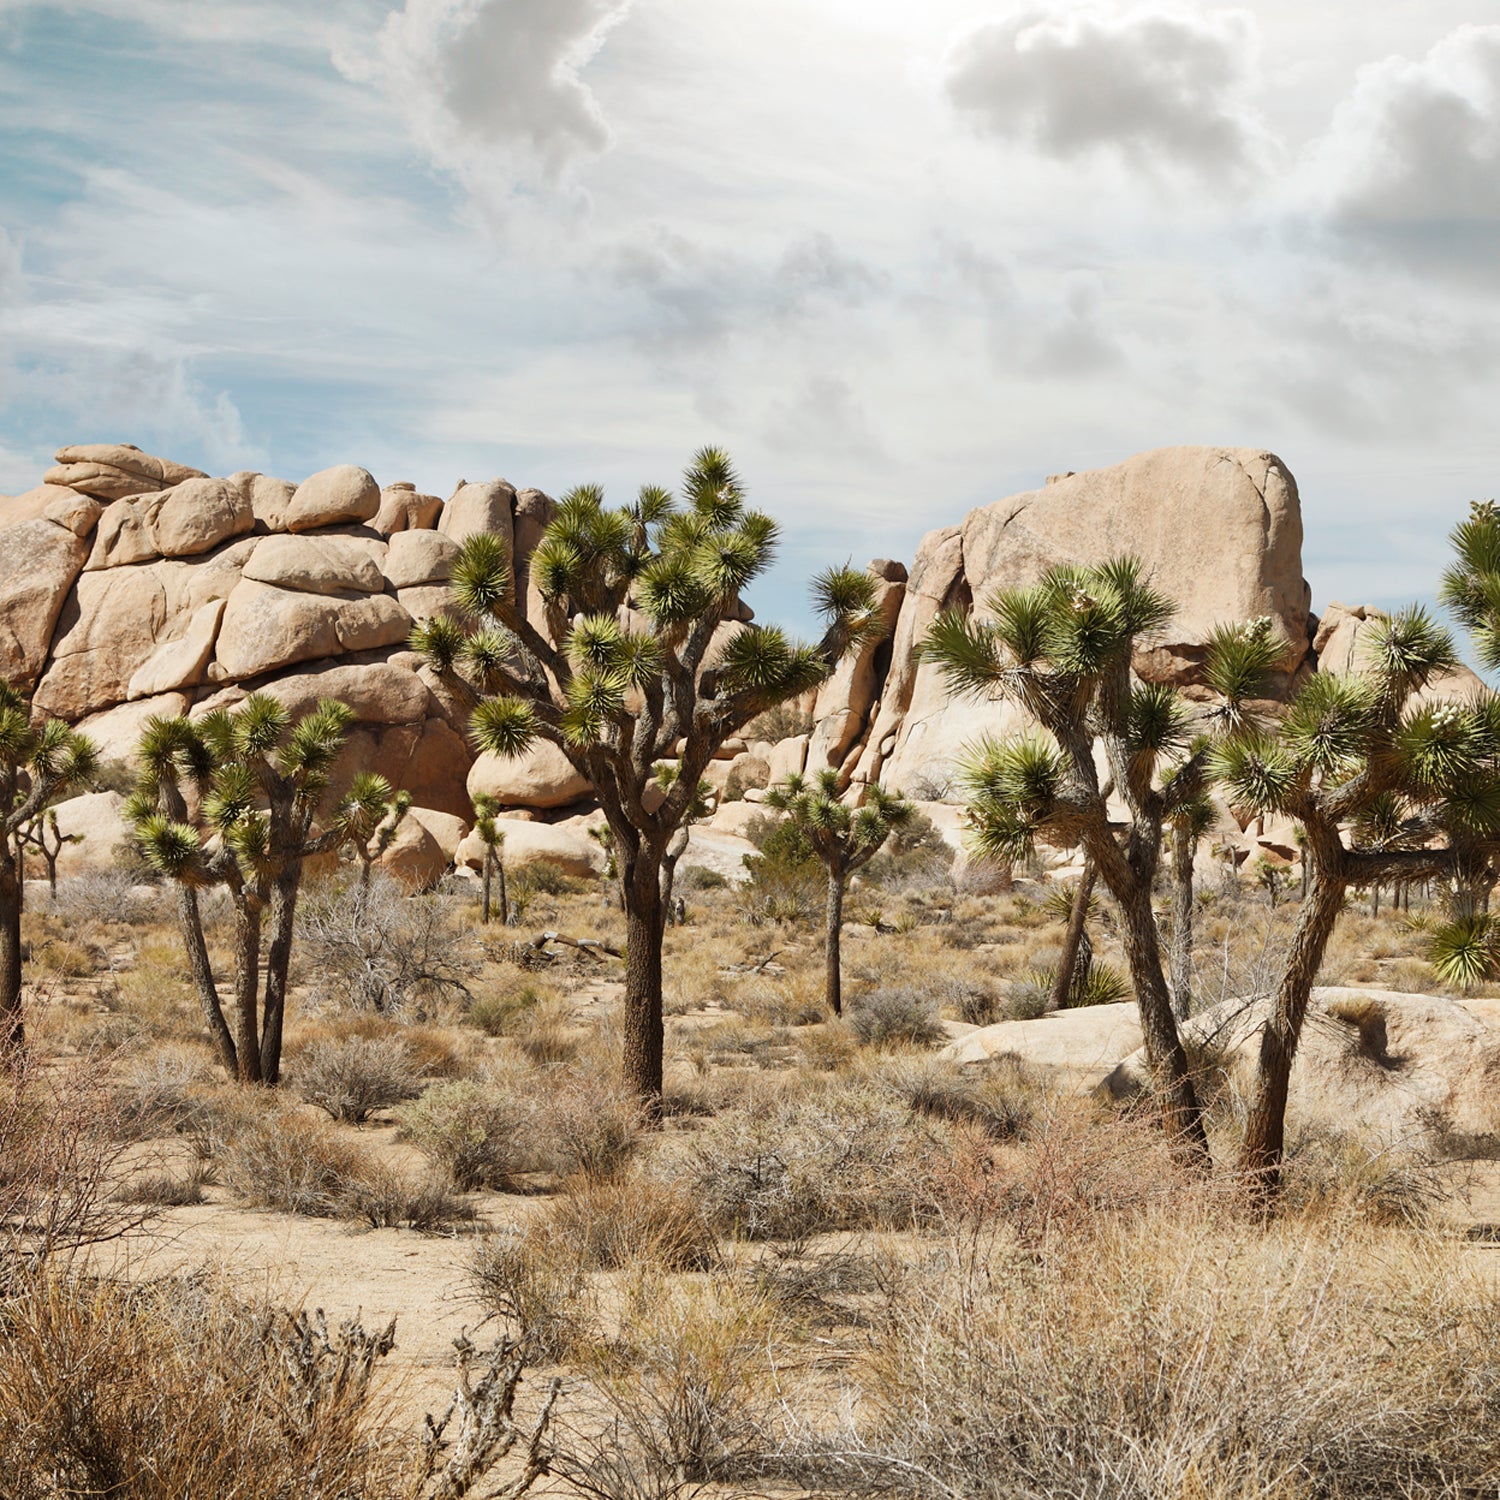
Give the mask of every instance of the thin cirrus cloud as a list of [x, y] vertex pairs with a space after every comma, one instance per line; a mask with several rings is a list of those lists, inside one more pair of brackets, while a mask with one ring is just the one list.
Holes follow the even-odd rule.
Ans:
[[945, 88], [950, 103], [982, 133], [1031, 146], [1054, 159], [1069, 160], [1095, 154], [1114, 154], [1134, 169], [1154, 174], [1167, 167], [1208, 177], [1241, 173], [1252, 166], [1264, 143], [1262, 129], [1246, 100], [1258, 43], [1254, 19], [1242, 12], [1109, 11], [1077, 6], [1054, 10], [1032, 9], [978, 28], [961, 39], [950, 53]]

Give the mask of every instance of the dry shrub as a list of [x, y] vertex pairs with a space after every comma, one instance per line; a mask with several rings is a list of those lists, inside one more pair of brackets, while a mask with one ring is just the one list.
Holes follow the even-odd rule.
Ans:
[[929, 1046], [946, 1039], [933, 999], [915, 989], [902, 986], [883, 986], [857, 997], [847, 1010], [846, 1021], [864, 1044], [877, 1047], [908, 1046]]
[[547, 1432], [557, 1391], [555, 1385], [536, 1420], [523, 1429], [512, 1414], [524, 1362], [509, 1342], [483, 1352], [467, 1339], [458, 1340], [458, 1385], [446, 1416], [428, 1420], [420, 1442], [406, 1437], [391, 1405], [375, 1394], [379, 1365], [394, 1346], [395, 1324], [371, 1333], [352, 1320], [331, 1333], [324, 1318], [238, 1301], [210, 1282], [178, 1278], [135, 1288], [42, 1274], [9, 1291], [0, 1320], [0, 1463], [7, 1500], [70, 1500], [107, 1495], [119, 1500], [217, 1500], [253, 1496], [271, 1500], [454, 1500], [481, 1491], [481, 1481], [519, 1447], [504, 1483], [482, 1485], [492, 1500], [518, 1500], [546, 1470]]
[[331, 886], [310, 893], [299, 914], [298, 925], [303, 960], [314, 974], [314, 1001], [385, 1013], [418, 1012], [447, 997], [467, 997], [469, 980], [479, 971], [478, 943], [467, 930], [456, 930], [440, 900], [410, 895], [398, 881], [379, 873], [367, 885]]
[[425, 1182], [413, 1183], [403, 1175], [379, 1164], [359, 1142], [345, 1138], [328, 1123], [288, 1108], [251, 1100], [225, 1108], [215, 1129], [214, 1156], [228, 1189], [251, 1205], [304, 1216], [351, 1219], [379, 1227], [435, 1228], [468, 1214], [441, 1188]]
[[344, 1012], [324, 1015], [310, 1025], [297, 1026], [295, 1037], [295, 1046], [307, 1048], [321, 1041], [341, 1041], [356, 1037], [371, 1040], [399, 1039], [409, 1051], [414, 1069], [420, 1078], [446, 1079], [472, 1076], [482, 1057], [482, 1044], [472, 1035], [438, 1025], [415, 1022], [406, 1017], [391, 1017], [374, 1012]]
[[205, 1188], [214, 1178], [210, 1164], [198, 1161], [191, 1164], [185, 1172], [159, 1171], [143, 1172], [132, 1178], [115, 1191], [115, 1200], [121, 1203], [147, 1205], [160, 1208], [194, 1206], [205, 1201]]
[[400, 1111], [401, 1136], [419, 1149], [459, 1192], [485, 1188], [502, 1191], [518, 1190], [522, 1176], [549, 1169], [552, 1160], [550, 1144], [540, 1123], [538, 1102], [504, 1079], [484, 1083], [461, 1079], [432, 1086], [421, 1098]]
[[565, 1177], [576, 1176], [592, 1182], [604, 1182], [619, 1178], [633, 1160], [642, 1144], [643, 1126], [641, 1102], [618, 1084], [606, 1083], [595, 1077], [578, 1076], [549, 1087], [542, 1111], [543, 1130], [551, 1143], [551, 1167]]
[[1042, 1089], [1017, 1056], [1001, 1056], [981, 1064], [930, 1063], [923, 1061], [891, 1067], [885, 1076], [895, 1092], [914, 1111], [931, 1118], [973, 1125], [993, 1142], [1026, 1138], [1042, 1102]]
[[540, 1066], [568, 1063], [576, 1057], [581, 1046], [571, 1024], [571, 1007], [559, 997], [546, 997], [524, 1011], [514, 1032], [517, 1045], [530, 1063]]
[[942, 1126], [921, 1122], [888, 1090], [870, 1084], [824, 1085], [805, 1077], [795, 1091], [765, 1088], [747, 1093], [744, 1103], [713, 1118], [671, 1153], [664, 1152], [652, 1166], [656, 1173], [687, 1183], [715, 1230], [749, 1239], [794, 1239], [831, 1230], [883, 1227], [907, 1228], [933, 1211], [929, 1184], [951, 1151]]
[[49, 1067], [30, 1050], [21, 1053], [0, 1084], [0, 1286], [21, 1258], [33, 1263], [118, 1237], [144, 1220], [141, 1209], [120, 1205], [113, 1195], [118, 1183], [118, 1110], [106, 1068], [95, 1062]]
[[201, 1110], [204, 1095], [213, 1089], [219, 1076], [204, 1052], [189, 1047], [165, 1045], [134, 1060], [115, 1088], [121, 1132], [126, 1139], [145, 1139], [188, 1132]]
[[548, 1359], [576, 1358], [595, 1336], [590, 1278], [594, 1273], [626, 1270], [674, 1273], [706, 1270], [717, 1262], [717, 1241], [698, 1205], [681, 1186], [636, 1176], [619, 1181], [579, 1184], [522, 1226], [488, 1237], [476, 1248], [469, 1273], [484, 1306], [508, 1320], [536, 1357]]
[[335, 1120], [355, 1124], [363, 1123], [375, 1112], [416, 1098], [422, 1087], [410, 1048], [401, 1037], [349, 1037], [316, 1042], [302, 1051], [294, 1060], [293, 1081], [301, 1098], [327, 1112]]
[[470, 1264], [470, 1278], [479, 1301], [493, 1313], [507, 1320], [532, 1358], [545, 1363], [567, 1359], [590, 1332], [588, 1276], [578, 1256], [552, 1240], [544, 1243], [513, 1227], [485, 1238], [476, 1248]]
[[134, 924], [155, 920], [160, 912], [159, 900], [146, 895], [128, 872], [116, 870], [101, 870], [59, 880], [56, 895], [46, 903], [45, 910], [73, 927], [105, 927], [115, 923]]
[[397, 1481], [396, 1454], [385, 1416], [371, 1398], [370, 1373], [390, 1346], [389, 1336], [347, 1327], [331, 1338], [287, 1315], [241, 1305], [199, 1282], [170, 1281], [135, 1289], [43, 1276], [7, 1300], [0, 1342], [0, 1462], [9, 1500], [57, 1500], [63, 1496], [107, 1495], [123, 1500], [248, 1495], [326, 1500], [386, 1500]]
[[561, 1445], [557, 1470], [574, 1487], [601, 1500], [623, 1494], [681, 1494], [707, 1482], [730, 1480], [757, 1465], [774, 1399], [774, 1345], [779, 1329], [772, 1305], [753, 1288], [742, 1283], [672, 1282], [650, 1273], [628, 1288], [618, 1338], [585, 1351], [584, 1370], [614, 1418], [609, 1429], [587, 1442]]
[[1135, 1220], [1106, 1219], [1036, 1257], [1001, 1240], [935, 1274], [909, 1278], [853, 1378], [865, 1400], [837, 1433], [808, 1426], [793, 1443], [802, 1482], [838, 1491], [1053, 1500], [1057, 1497], [1276, 1497], [1280, 1500], [1370, 1500], [1491, 1493], [1500, 1470], [1500, 1437], [1492, 1418], [1500, 1386], [1500, 1299], [1451, 1250], [1407, 1237], [1358, 1241], [1289, 1224], [1266, 1232], [1173, 1207]]
[[1440, 1168], [1431, 1160], [1407, 1148], [1384, 1146], [1345, 1131], [1304, 1128], [1291, 1142], [1283, 1166], [1283, 1211], [1308, 1217], [1354, 1215], [1376, 1225], [1422, 1226], [1434, 1222], [1445, 1194]]
[[550, 1241], [570, 1248], [587, 1270], [617, 1270], [635, 1264], [646, 1264], [671, 1272], [707, 1270], [717, 1259], [717, 1240], [697, 1201], [681, 1184], [660, 1182], [638, 1175], [623, 1180], [585, 1183], [553, 1202], [527, 1235], [536, 1245]]

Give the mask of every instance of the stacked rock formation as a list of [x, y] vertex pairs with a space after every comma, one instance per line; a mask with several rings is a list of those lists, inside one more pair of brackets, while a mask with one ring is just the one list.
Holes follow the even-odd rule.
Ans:
[[[516, 858], [549, 858], [575, 870], [600, 867], [586, 784], [549, 745], [512, 762], [474, 756], [467, 740], [467, 708], [405, 645], [414, 624], [447, 607], [447, 573], [461, 541], [478, 530], [497, 531], [511, 544], [519, 592], [540, 624], [540, 600], [527, 583], [527, 562], [555, 508], [546, 494], [501, 480], [459, 484], [447, 502], [400, 482], [381, 487], [365, 469], [341, 464], [296, 483], [244, 471], [219, 479], [124, 444], [64, 447], [36, 490], [0, 501], [0, 672], [33, 695], [36, 706], [90, 733], [106, 758], [127, 760], [147, 717], [233, 704], [255, 689], [270, 692], [299, 712], [325, 695], [349, 702], [358, 720], [342, 774], [373, 768], [412, 793], [416, 810], [389, 858], [414, 870], [453, 858], [481, 788], [531, 827], [507, 842]], [[758, 789], [791, 771], [834, 765], [851, 783], [883, 782], [922, 801], [942, 801], [956, 755], [976, 736], [1016, 727], [1013, 709], [949, 698], [938, 672], [918, 659], [917, 646], [940, 609], [982, 610], [994, 588], [1030, 582], [1055, 561], [1096, 562], [1131, 551], [1180, 608], [1171, 625], [1138, 652], [1138, 673], [1191, 690], [1209, 632], [1218, 623], [1269, 615], [1286, 645], [1279, 694], [1319, 662], [1348, 671], [1367, 612], [1333, 605], [1319, 624], [1301, 570], [1302, 519], [1295, 479], [1275, 455], [1256, 449], [1176, 448], [1145, 453], [1108, 469], [1053, 477], [1044, 487], [991, 504], [924, 538], [911, 568], [884, 559], [871, 564], [888, 633], [853, 656], [804, 704], [811, 730], [776, 741], [730, 743], [710, 779], [748, 791], [751, 802], [726, 801], [697, 839], [703, 856], [735, 869]], [[1283, 831], [1233, 826], [1224, 836], [1278, 852]], [[84, 821], [107, 810], [81, 798], [68, 817]]]

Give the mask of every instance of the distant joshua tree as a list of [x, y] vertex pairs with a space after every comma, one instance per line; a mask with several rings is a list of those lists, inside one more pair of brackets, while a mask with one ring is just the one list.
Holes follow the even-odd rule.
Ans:
[[[347, 705], [328, 699], [293, 725], [285, 705], [265, 694], [251, 694], [236, 711], [217, 710], [198, 719], [156, 717], [147, 721], [138, 751], [139, 782], [126, 807], [139, 848], [151, 865], [179, 885], [179, 912], [190, 969], [206, 1023], [227, 1072], [244, 1083], [278, 1083], [283, 1027], [297, 904], [306, 859], [338, 849], [360, 815], [349, 799], [335, 809], [327, 827], [316, 832], [315, 824], [354, 717]], [[226, 1020], [204, 940], [197, 892], [216, 885], [225, 887], [234, 910], [234, 1026]], [[261, 995], [262, 929], [269, 925]], [[197, 814], [190, 816], [185, 789], [196, 791]]]
[[97, 766], [97, 753], [92, 742], [56, 718], [33, 722], [29, 703], [11, 684], [0, 680], [0, 810], [0, 904], [0, 1052], [15, 1053], [24, 1043], [21, 922], [24, 891], [22, 835], [63, 791], [86, 784]]
[[[524, 612], [505, 540], [483, 532], [468, 539], [452, 567], [452, 592], [465, 621], [439, 616], [417, 628], [412, 643], [438, 671], [468, 683], [481, 700], [472, 714], [471, 733], [480, 749], [501, 756], [518, 756], [539, 740], [553, 744], [594, 788], [613, 840], [627, 920], [623, 1074], [653, 1113], [662, 1089], [662, 942], [667, 915], [662, 881], [674, 840], [697, 802], [702, 775], [720, 747], [758, 715], [822, 684], [851, 647], [880, 631], [873, 579], [849, 568], [832, 569], [815, 580], [814, 598], [828, 625], [818, 645], [797, 644], [776, 627], [741, 623], [740, 593], [770, 564], [779, 531], [772, 519], [747, 507], [740, 482], [722, 451], [700, 451], [684, 475], [682, 506], [664, 488], [645, 487], [633, 505], [608, 509], [598, 487], [580, 487], [564, 497], [529, 561], [529, 581], [540, 597], [545, 619], [536, 623]], [[664, 791], [656, 778], [664, 763], [676, 771]]]
[[827, 892], [825, 913], [826, 1001], [834, 1016], [842, 1014], [841, 937], [844, 896], [849, 879], [878, 853], [893, 832], [909, 823], [915, 812], [914, 805], [874, 784], [864, 790], [864, 802], [855, 808], [841, 794], [837, 770], [825, 768], [808, 778], [794, 773], [768, 791], [764, 805], [783, 811], [799, 829], [827, 871]]

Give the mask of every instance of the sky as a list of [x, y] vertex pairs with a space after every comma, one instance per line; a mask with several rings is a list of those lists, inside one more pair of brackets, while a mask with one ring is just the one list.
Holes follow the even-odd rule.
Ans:
[[728, 447], [754, 501], [785, 527], [777, 568], [751, 596], [760, 616], [806, 625], [805, 580], [827, 563], [913, 555], [922, 533], [1061, 471], [1105, 465], [1154, 446], [1203, 443], [1271, 448], [1299, 479], [1315, 609], [1333, 599], [1388, 605], [1434, 592], [1451, 526], [1500, 484], [1500, 0], [1267, 0], [1249, 5], [857, 0], [158, 0], [0, 0], [0, 492], [29, 489], [62, 443], [123, 440], [219, 474], [246, 467], [293, 478], [345, 461], [446, 496], [458, 480], [500, 476], [556, 494], [588, 480], [623, 502], [644, 482], [670, 482], [702, 444]]

